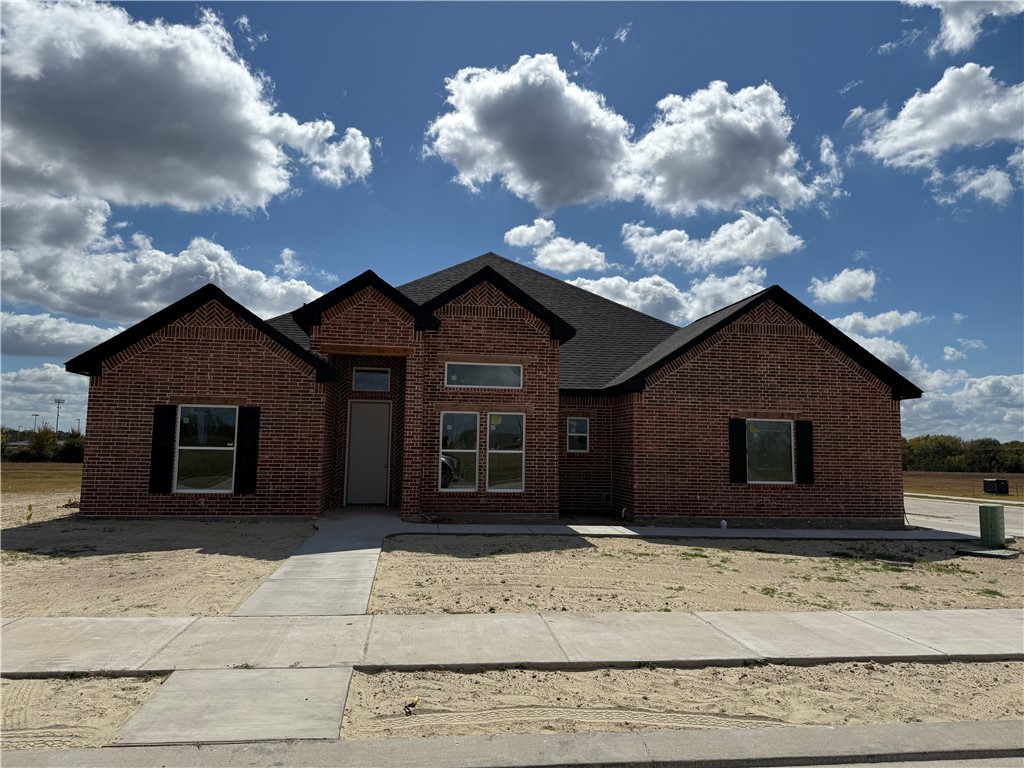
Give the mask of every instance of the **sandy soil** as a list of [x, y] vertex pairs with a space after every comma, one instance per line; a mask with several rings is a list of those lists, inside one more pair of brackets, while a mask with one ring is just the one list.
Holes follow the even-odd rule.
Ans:
[[0, 574], [3, 586], [0, 602], [3, 617], [44, 616], [218, 616], [230, 614], [314, 532], [309, 519], [249, 519], [208, 521], [193, 519], [139, 519], [125, 520], [80, 518], [74, 509], [61, 508], [69, 501], [68, 493], [4, 493], [0, 515]]
[[[629, 731], [675, 728], [745, 728], [775, 726], [864, 724], [932, 721], [1020, 719], [1024, 714], [1024, 663], [951, 664], [906, 664], [847, 663], [809, 667], [763, 666], [687, 670], [661, 669], [607, 670], [570, 672], [514, 670], [466, 674], [445, 671], [356, 673], [351, 684], [342, 732], [344, 738], [355, 739], [519, 733]], [[418, 702], [407, 716], [402, 708], [418, 696]]]
[[570, 611], [575, 612], [735, 610], [752, 611], [914, 609], [1020, 607], [1024, 602], [1024, 558], [1004, 560], [957, 556], [955, 543], [657, 539], [589, 537], [471, 536], [406, 535], [389, 538], [379, 563], [368, 612], [401, 614]]
[[108, 742], [119, 728], [159, 687], [165, 677], [156, 676], [141, 678], [110, 678], [102, 677], [2, 680], [2, 745], [4, 749], [48, 749], [98, 747]]

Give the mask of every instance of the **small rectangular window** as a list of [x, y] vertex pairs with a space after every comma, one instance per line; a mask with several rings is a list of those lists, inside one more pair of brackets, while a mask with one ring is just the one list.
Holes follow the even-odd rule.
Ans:
[[479, 414], [475, 412], [446, 412], [441, 414], [441, 425], [439, 467], [439, 488], [445, 491], [475, 491], [477, 487], [478, 428]]
[[522, 388], [522, 366], [516, 364], [446, 363], [446, 386], [456, 387]]
[[488, 418], [488, 449], [487, 490], [492, 491], [518, 492], [524, 489], [525, 454], [524, 449], [524, 429], [525, 415], [518, 413], [489, 413]]
[[571, 417], [567, 419], [567, 450], [570, 452], [589, 452], [589, 417]]
[[788, 420], [748, 420], [746, 422], [746, 446], [747, 482], [756, 483], [794, 483], [794, 455], [793, 422]]
[[234, 489], [235, 453], [238, 409], [234, 407], [193, 405], [184, 405], [179, 407], [174, 476], [176, 492], [207, 493], [231, 493]]
[[390, 371], [386, 369], [378, 369], [356, 368], [353, 373], [353, 391], [386, 392], [390, 390]]

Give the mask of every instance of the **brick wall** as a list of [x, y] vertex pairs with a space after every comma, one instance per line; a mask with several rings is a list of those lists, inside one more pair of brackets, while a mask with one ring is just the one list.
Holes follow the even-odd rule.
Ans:
[[[613, 506], [613, 458], [618, 440], [613, 425], [614, 402], [611, 398], [564, 396], [560, 400], [559, 425], [559, 509], [562, 514], [607, 516], [616, 510]], [[588, 452], [570, 452], [567, 448], [567, 420], [571, 417], [589, 417]]]
[[[893, 400], [887, 386], [775, 304], [768, 301], [652, 376], [645, 391], [637, 396], [631, 411], [635, 444], [633, 516], [664, 516], [710, 520], [746, 518], [752, 524], [769, 519], [797, 521], [830, 518], [845, 525], [899, 526], [903, 516], [899, 403]], [[762, 485], [729, 483], [728, 419], [757, 417], [813, 421], [815, 482], [811, 485]]]
[[[324, 419], [327, 395], [324, 385], [316, 383], [313, 368], [241, 320], [217, 302], [211, 302], [104, 362], [101, 375], [91, 378], [89, 394], [89, 428], [81, 496], [82, 515], [222, 515], [319, 514], [325, 507], [321, 471], [325, 448]], [[199, 404], [257, 406], [261, 409], [257, 482], [255, 494], [149, 494], [148, 489], [154, 406], [160, 404]]]
[[[419, 397], [419, 434], [405, 430], [410, 447], [406, 454], [407, 492], [412, 479], [418, 478], [418, 495], [408, 495], [402, 509], [406, 515], [421, 513], [447, 518], [500, 516], [505, 519], [552, 517], [558, 514], [559, 416], [558, 393], [559, 359], [558, 342], [551, 340], [546, 325], [488, 283], [482, 283], [435, 312], [442, 322], [439, 332], [422, 334], [421, 357], [414, 361], [418, 371], [409, 370], [407, 398]], [[471, 411], [479, 413], [477, 479], [476, 492], [441, 491], [439, 485], [440, 420], [442, 411]], [[525, 413], [525, 476], [523, 492], [487, 492], [486, 485], [488, 414], [498, 412]], [[523, 389], [454, 388], [445, 386], [445, 362], [520, 363], [523, 367]]]

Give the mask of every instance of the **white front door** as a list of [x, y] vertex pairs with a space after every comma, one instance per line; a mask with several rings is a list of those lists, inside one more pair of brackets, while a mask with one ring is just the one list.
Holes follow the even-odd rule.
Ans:
[[390, 445], [390, 402], [351, 400], [349, 408], [349, 418], [346, 483], [346, 505], [386, 505], [388, 501], [388, 492]]

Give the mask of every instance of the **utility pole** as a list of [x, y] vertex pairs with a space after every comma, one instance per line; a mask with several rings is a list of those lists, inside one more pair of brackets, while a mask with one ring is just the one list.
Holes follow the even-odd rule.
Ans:
[[80, 427], [80, 418], [76, 418], [76, 432], [81, 432]]
[[52, 401], [57, 405], [57, 411], [55, 431], [55, 435], [59, 433], [59, 419], [61, 406], [67, 401], [61, 398], [56, 398]]
[[37, 431], [37, 427], [36, 426], [37, 419], [40, 414], [36, 413], [34, 413], [30, 415], [32, 415], [34, 420], [33, 423], [33, 432]]

